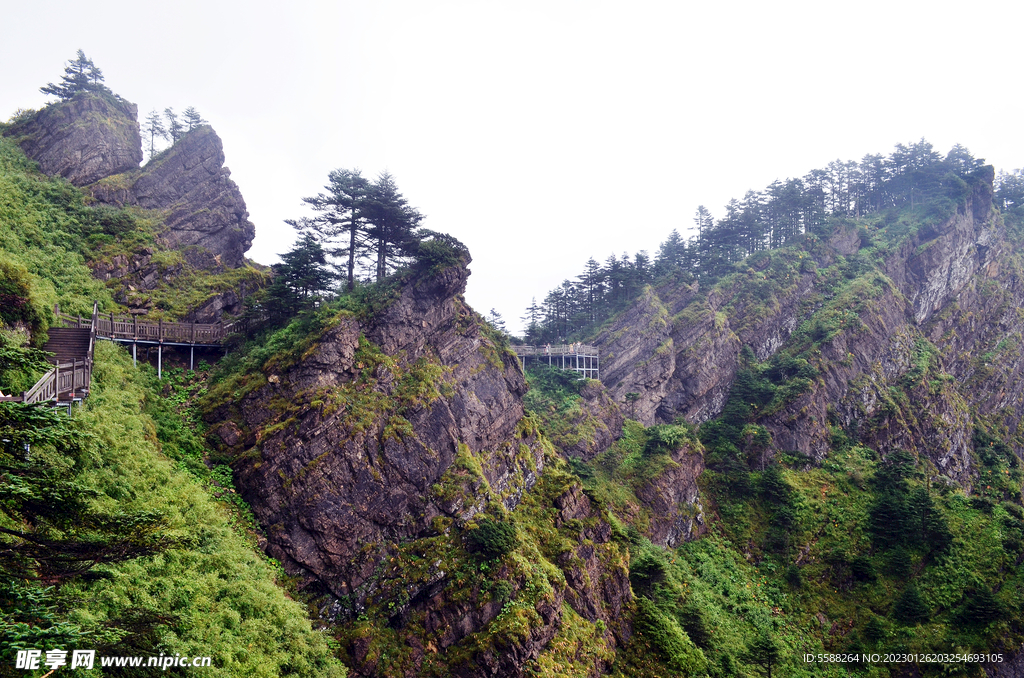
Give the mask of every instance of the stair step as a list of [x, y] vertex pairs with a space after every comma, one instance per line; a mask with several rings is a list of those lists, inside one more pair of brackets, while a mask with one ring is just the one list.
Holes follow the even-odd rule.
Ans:
[[90, 330], [81, 328], [50, 328], [48, 340], [42, 349], [56, 355], [50, 358], [50, 363], [65, 362], [77, 359], [85, 359], [88, 355]]

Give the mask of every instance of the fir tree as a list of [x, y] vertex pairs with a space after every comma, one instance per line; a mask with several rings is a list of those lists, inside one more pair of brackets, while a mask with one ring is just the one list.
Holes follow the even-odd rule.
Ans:
[[923, 598], [917, 588], [914, 584], [908, 585], [894, 605], [893, 610], [893, 616], [899, 621], [908, 625], [914, 625], [928, 619], [929, 613], [929, 609]]
[[312, 233], [324, 248], [328, 256], [336, 258], [347, 257], [346, 265], [335, 265], [345, 280], [349, 291], [354, 289], [356, 263], [361, 257], [368, 239], [366, 214], [371, 185], [358, 170], [337, 169], [329, 173], [329, 184], [325, 188], [327, 192], [302, 199], [317, 213], [316, 217], [285, 221], [299, 231]]
[[151, 159], [155, 153], [155, 139], [158, 137], [166, 140], [168, 137], [168, 133], [159, 114], [154, 110], [148, 114], [141, 129], [143, 136], [149, 136], [150, 142], [149, 153]]
[[368, 239], [372, 241], [376, 259], [376, 280], [381, 280], [396, 267], [396, 262], [413, 252], [416, 239], [414, 232], [424, 218], [422, 214], [410, 206], [405, 198], [398, 190], [393, 176], [385, 171], [380, 174], [375, 182], [370, 187], [363, 208], [368, 227], [367, 232]]
[[335, 276], [330, 272], [323, 247], [317, 241], [312, 233], [307, 232], [302, 234], [292, 250], [282, 256], [282, 262], [273, 267], [273, 281], [263, 296], [263, 312], [271, 324], [280, 324], [302, 311], [314, 307], [317, 300], [324, 296], [332, 287]]
[[190, 106], [185, 109], [183, 114], [187, 127], [186, 131], [190, 131], [196, 127], [201, 125], [208, 124], [207, 120], [203, 119], [195, 107]]
[[168, 122], [167, 131], [172, 141], [172, 143], [177, 141], [182, 135], [184, 132], [183, 126], [179, 120], [177, 115], [171, 107], [169, 107], [164, 109], [164, 115]]
[[782, 653], [777, 643], [768, 632], [762, 631], [748, 644], [743, 658], [746, 662], [757, 666], [767, 678], [771, 678], [773, 669], [782, 661]]
[[103, 83], [104, 77], [101, 70], [79, 48], [75, 59], [67, 62], [60, 84], [50, 83], [39, 89], [43, 93], [57, 96], [62, 100], [67, 100], [82, 92], [97, 92], [112, 93]]

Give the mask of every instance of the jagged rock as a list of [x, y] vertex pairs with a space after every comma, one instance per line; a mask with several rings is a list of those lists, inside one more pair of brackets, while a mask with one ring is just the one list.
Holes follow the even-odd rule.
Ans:
[[1009, 653], [1003, 653], [1003, 661], [983, 664], [982, 665], [984, 672], [985, 678], [1024, 678], [1024, 645], [1016, 648], [1015, 652]]
[[75, 185], [84, 186], [98, 203], [120, 206], [135, 205], [167, 212], [162, 240], [167, 247], [174, 249], [200, 246], [209, 252], [211, 261], [204, 268], [236, 268], [244, 263], [244, 254], [251, 246], [254, 234], [245, 203], [224, 162], [222, 141], [210, 126], [200, 126], [181, 136], [171, 148], [160, 154], [139, 170], [143, 157], [136, 105], [107, 94], [83, 93], [69, 100], [48, 106], [29, 119], [10, 128], [4, 134], [16, 139], [28, 157], [38, 162], [43, 173], [65, 177]]
[[30, 119], [15, 126], [5, 132], [5, 136], [15, 137], [26, 155], [39, 163], [41, 170], [48, 175], [61, 176], [80, 187], [106, 177], [137, 168], [143, 157], [136, 105], [105, 94], [83, 93], [69, 100], [49, 105]]
[[244, 263], [244, 254], [251, 246], [254, 235], [254, 226], [248, 219], [247, 209], [238, 187], [230, 178], [230, 171], [224, 167], [225, 159], [221, 139], [211, 127], [205, 125], [196, 128], [180, 137], [171, 148], [158, 155], [139, 171], [125, 176], [111, 178], [87, 187], [97, 202], [119, 206], [136, 205], [149, 209], [166, 210], [165, 229], [159, 236], [166, 246], [173, 249], [184, 249], [198, 245], [211, 254], [213, 258], [203, 268], [229, 267], [236, 268]]
[[[452, 516], [464, 521], [482, 509], [489, 497], [512, 508], [533, 484], [544, 464], [540, 446], [531, 435], [516, 432], [524, 413], [520, 399], [527, 386], [514, 356], [489, 345], [460, 298], [469, 271], [455, 267], [404, 287], [400, 298], [368, 324], [344, 317], [301, 362], [279, 376], [279, 381], [252, 392], [239, 405], [246, 426], [261, 436], [253, 458], [239, 463], [238, 473], [247, 498], [261, 522], [270, 527], [269, 550], [291, 570], [316, 579], [337, 595], [365, 595], [363, 587], [393, 541], [424, 536], [436, 516]], [[429, 403], [409, 404], [400, 415], [383, 404], [385, 400], [401, 398], [394, 374], [430, 365], [439, 395]], [[439, 497], [434, 488], [457, 459], [460, 444], [473, 454], [487, 452], [481, 478], [466, 477], [466, 493]], [[358, 351], [367, 339], [383, 349], [396, 366], [376, 365], [368, 381], [358, 382], [364, 370], [372, 369]], [[289, 425], [269, 429], [278, 419]]]
[[[557, 580], [550, 594], [543, 597], [534, 609], [538, 618], [520, 632], [501, 637], [499, 645], [490, 640], [475, 645], [473, 635], [488, 628], [503, 611], [503, 601], [490, 599], [488, 594], [467, 596], [460, 587], [452, 585], [449, 574], [441, 571], [409, 591], [410, 602], [397, 616], [401, 619], [392, 624], [410, 651], [409, 667], [400, 675], [410, 678], [426, 674], [427, 652], [445, 656], [445, 674], [462, 678], [482, 678], [494, 676], [517, 678], [528, 675], [530, 665], [546, 648], [561, 628], [565, 604], [587, 621], [603, 623], [604, 633], [588, 642], [611, 649], [627, 642], [633, 634], [628, 609], [633, 597], [626, 566], [622, 563], [611, 567], [605, 560], [611, 547], [612, 531], [610, 525], [594, 507], [577, 482], [573, 482], [552, 499], [552, 519], [556, 529], [578, 530], [571, 546], [559, 555], [557, 564], [565, 580]], [[369, 677], [384, 676], [371, 651], [371, 641], [364, 637], [356, 637], [348, 648], [354, 675]], [[588, 675], [596, 677], [605, 673], [610, 667], [607, 662], [597, 658]], [[506, 564], [493, 574], [496, 581], [509, 581], [511, 573]], [[519, 580], [514, 582], [517, 589], [527, 585], [526, 581]], [[416, 619], [417, 623], [406, 626], [408, 619]]]
[[613, 399], [619, 403], [626, 403], [626, 393], [639, 393], [639, 399], [629, 405], [630, 416], [647, 425], [653, 424], [657, 406], [666, 395], [668, 382], [675, 370], [675, 356], [668, 312], [654, 291], [649, 289], [615, 323], [613, 327], [601, 333], [594, 341], [601, 351], [602, 379]]
[[621, 435], [624, 417], [621, 409], [599, 382], [591, 381], [580, 388], [580, 416], [572, 418], [568, 422], [570, 429], [586, 432], [573, 444], [559, 446], [558, 441], [553, 441], [566, 456], [579, 457], [588, 461], [609, 448]]
[[251, 247], [255, 227], [249, 222], [247, 209], [238, 187], [230, 178], [230, 171], [224, 167], [225, 159], [221, 140], [211, 126], [200, 126], [185, 134], [167, 151], [146, 165], [131, 189], [135, 202], [145, 208], [170, 210], [165, 222], [167, 230], [160, 236], [169, 248], [178, 249], [197, 244], [212, 253], [223, 266], [234, 268], [244, 264], [244, 252]]
[[622, 410], [599, 381], [589, 380], [579, 386], [579, 396], [567, 407], [559, 409], [534, 405], [535, 414], [539, 417], [544, 435], [564, 457], [581, 459], [589, 461], [607, 449], [621, 436], [624, 419]]
[[[810, 360], [820, 375], [807, 392], [761, 420], [772, 435], [774, 450], [798, 451], [820, 460], [831, 447], [832, 424], [855, 432], [860, 441], [884, 452], [901, 447], [928, 456], [944, 475], [969, 488], [971, 473], [971, 404], [983, 413], [1007, 412], [1006, 423], [1012, 431], [1021, 423], [1014, 406], [1024, 402], [1024, 386], [1019, 386], [1024, 360], [1010, 350], [1000, 364], [979, 364], [975, 356], [992, 353], [1004, 336], [1024, 328], [1014, 312], [1024, 300], [1017, 277], [1000, 264], [1002, 235], [992, 207], [992, 169], [988, 168], [972, 177], [972, 192], [949, 219], [913, 233], [886, 259], [872, 291], [853, 308], [858, 319], [824, 342]], [[817, 289], [816, 270], [843, 256], [855, 256], [862, 238], [847, 227], [817, 245], [790, 284], [776, 291], [767, 304], [741, 296], [743, 276], [756, 281], [760, 259], [750, 259], [749, 269], [702, 295], [694, 288], [680, 285], [651, 289], [595, 340], [602, 351], [602, 374], [617, 402], [629, 391], [642, 393], [635, 410], [641, 423], [670, 422], [679, 416], [697, 424], [721, 413], [740, 364], [740, 349], [746, 344], [762, 362], [776, 353], [800, 324], [814, 315], [831, 297]], [[935, 369], [954, 377], [945, 383], [907, 377], [916, 361], [917, 339], [927, 335], [941, 348]], [[890, 393], [897, 385], [909, 401], [894, 400]], [[969, 392], [958, 390], [957, 383], [976, 383]]]
[[663, 471], [636, 490], [636, 496], [651, 513], [651, 522], [644, 534], [655, 544], [672, 548], [686, 541], [693, 540], [707, 531], [697, 481], [705, 467], [703, 454], [689, 446], [684, 446], [671, 453], [671, 463]]

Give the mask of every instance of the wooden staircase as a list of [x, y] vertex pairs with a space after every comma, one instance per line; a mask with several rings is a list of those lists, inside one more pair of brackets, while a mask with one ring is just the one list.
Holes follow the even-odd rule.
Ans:
[[48, 334], [49, 338], [42, 350], [56, 354], [49, 359], [52, 364], [58, 364], [64, 362], [68, 362], [78, 359], [82, 360], [89, 357], [90, 339], [90, 328], [49, 328]]
[[93, 358], [93, 351], [96, 335], [97, 304], [94, 303], [93, 315], [88, 325], [82, 327], [82, 322], [77, 322], [75, 327], [56, 327], [50, 328], [44, 350], [54, 353], [50, 360], [54, 367], [49, 371], [29, 390], [18, 396], [7, 396], [0, 399], [6, 401], [16, 401], [28, 404], [46, 402], [59, 406], [70, 407], [72, 403], [83, 400], [89, 393]]

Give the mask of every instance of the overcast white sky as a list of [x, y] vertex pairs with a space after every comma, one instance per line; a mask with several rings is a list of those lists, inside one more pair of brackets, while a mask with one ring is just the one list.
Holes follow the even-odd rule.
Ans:
[[104, 71], [107, 85], [146, 112], [195, 105], [221, 135], [232, 177], [240, 185], [258, 234], [249, 257], [266, 264], [291, 247], [295, 234], [282, 220], [306, 214], [300, 198], [319, 193], [333, 168], [359, 168], [370, 177], [387, 168], [411, 203], [427, 215], [425, 227], [451, 233], [468, 245], [474, 258], [467, 299], [482, 314], [494, 306], [515, 329], [529, 301], [579, 273], [587, 258], [643, 249], [653, 252], [672, 229], [689, 229], [697, 205], [706, 205], [717, 218], [730, 198], [840, 159], [855, 159], [925, 137], [944, 153], [957, 142], [1002, 170], [1024, 166], [1019, 37], [1024, 5], [903, 2], [660, 2], [425, 0], [158, 3], [106, 0], [88, 2], [51, 1], [2, 3], [0, 118], [47, 101], [37, 88], [60, 77], [64, 64], [80, 47]]

